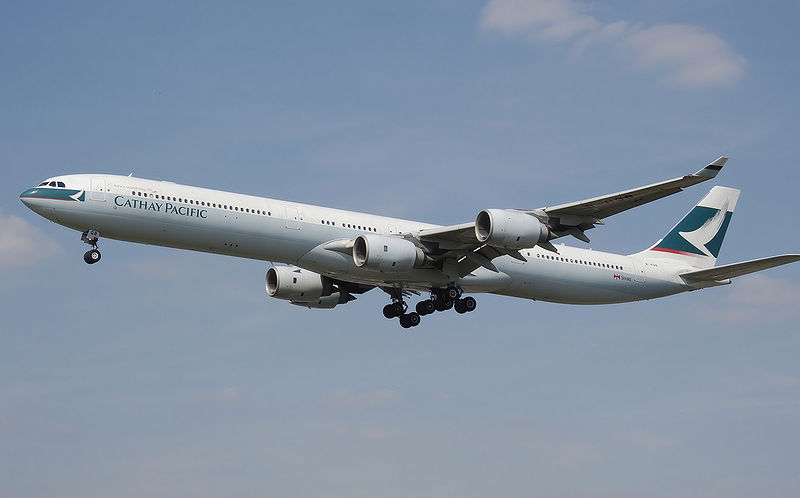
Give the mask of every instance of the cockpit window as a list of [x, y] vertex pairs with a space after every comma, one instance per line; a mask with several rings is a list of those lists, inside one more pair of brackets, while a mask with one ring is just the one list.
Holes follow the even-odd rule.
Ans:
[[47, 180], [39, 184], [38, 186], [45, 186], [56, 187], [65, 188], [66, 186], [64, 182], [62, 181], [51, 181]]

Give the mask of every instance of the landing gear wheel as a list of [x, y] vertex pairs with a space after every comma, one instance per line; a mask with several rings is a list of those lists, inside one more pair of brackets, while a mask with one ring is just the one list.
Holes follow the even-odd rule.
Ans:
[[393, 302], [392, 304], [385, 305], [383, 309], [383, 314], [387, 319], [391, 319], [396, 317], [395, 310]]
[[455, 304], [455, 310], [461, 314], [473, 311], [476, 307], [477, 304], [475, 299], [471, 296], [466, 298], [457, 300]]
[[405, 302], [401, 301], [395, 301], [383, 307], [383, 313], [386, 318], [391, 319], [397, 317], [401, 317], [405, 313], [407, 306]]
[[414, 312], [410, 313], [401, 315], [400, 318], [400, 325], [404, 328], [408, 328], [416, 326], [422, 321], [418, 313]]
[[93, 264], [97, 262], [101, 259], [101, 253], [96, 249], [91, 249], [84, 254], [84, 261], [88, 264]]
[[435, 307], [437, 311], [446, 311], [452, 308], [454, 304], [454, 301], [448, 298], [444, 298], [444, 299], [437, 300], [435, 304]]
[[463, 309], [467, 312], [475, 311], [477, 304], [476, 300], [473, 297], [469, 296], [461, 300]]
[[415, 308], [417, 313], [421, 316], [428, 315], [436, 311], [435, 303], [430, 300], [424, 300], [417, 303]]
[[446, 289], [444, 295], [447, 298], [451, 300], [455, 300], [460, 297], [460, 292], [458, 288], [451, 286]]

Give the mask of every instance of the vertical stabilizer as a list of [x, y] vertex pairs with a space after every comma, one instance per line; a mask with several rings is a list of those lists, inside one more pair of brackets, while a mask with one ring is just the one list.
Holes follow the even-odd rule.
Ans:
[[649, 257], [678, 260], [698, 268], [710, 268], [714, 266], [741, 190], [725, 187], [715, 186], [708, 193], [689, 213], [658, 242], [640, 255]]

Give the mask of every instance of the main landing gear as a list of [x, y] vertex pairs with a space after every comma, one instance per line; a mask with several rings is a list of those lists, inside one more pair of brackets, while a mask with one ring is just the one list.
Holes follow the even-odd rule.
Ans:
[[422, 317], [438, 311], [446, 311], [454, 308], [460, 314], [474, 311], [477, 305], [476, 300], [470, 296], [462, 298], [462, 291], [458, 287], [452, 286], [445, 289], [432, 289], [430, 299], [422, 300], [415, 305], [415, 312], [407, 312], [408, 306], [403, 299], [400, 292], [392, 294], [392, 303], [385, 306], [383, 310], [384, 316], [389, 319], [399, 317], [401, 327], [408, 328], [419, 325]]
[[99, 239], [99, 232], [95, 230], [88, 230], [82, 234], [81, 239], [85, 243], [89, 244], [92, 248], [84, 254], [84, 261], [88, 264], [93, 264], [97, 262], [101, 259], [101, 254], [97, 248], [97, 244]]
[[408, 306], [400, 295], [392, 297], [392, 303], [387, 305], [383, 308], [383, 314], [388, 319], [399, 317], [400, 324], [404, 328], [409, 328], [419, 325], [420, 321], [420, 315], [415, 312], [407, 313]]

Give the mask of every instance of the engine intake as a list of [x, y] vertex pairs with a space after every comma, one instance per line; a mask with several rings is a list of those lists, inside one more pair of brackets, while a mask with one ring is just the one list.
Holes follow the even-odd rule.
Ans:
[[321, 275], [304, 269], [292, 266], [279, 266], [269, 268], [266, 275], [265, 286], [268, 294], [273, 297], [299, 303], [317, 302], [321, 297], [330, 296], [332, 292], [332, 286], [330, 281]]
[[353, 259], [356, 266], [386, 272], [398, 272], [407, 271], [422, 264], [425, 259], [424, 251], [408, 240], [397, 237], [369, 234], [364, 234], [355, 239], [353, 247]]
[[488, 209], [480, 212], [476, 218], [475, 227], [476, 238], [480, 242], [495, 246], [513, 249], [530, 248], [549, 239], [550, 233], [548, 227], [544, 225], [535, 217], [520, 211], [495, 209]]

